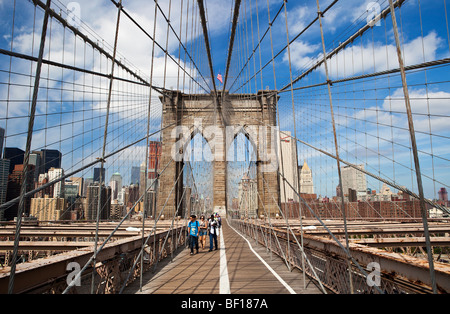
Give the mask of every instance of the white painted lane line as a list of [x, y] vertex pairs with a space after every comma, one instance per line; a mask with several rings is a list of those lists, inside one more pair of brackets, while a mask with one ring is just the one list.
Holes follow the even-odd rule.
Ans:
[[225, 245], [223, 237], [222, 228], [219, 228], [220, 248], [220, 294], [230, 294], [230, 285], [228, 273], [227, 262], [225, 250]]
[[240, 233], [230, 225], [229, 226], [248, 243], [249, 247], [251, 250], [259, 259], [266, 267], [278, 280], [291, 294], [298, 294], [278, 275], [265, 261], [253, 248], [250, 242]]

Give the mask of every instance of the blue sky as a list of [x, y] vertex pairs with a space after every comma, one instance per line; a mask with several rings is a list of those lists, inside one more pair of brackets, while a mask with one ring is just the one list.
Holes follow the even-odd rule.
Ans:
[[[410, 149], [400, 77], [392, 76], [334, 84], [332, 89], [341, 159], [366, 164], [366, 169], [414, 190], [416, 186]], [[98, 127], [104, 120], [108, 79], [76, 74], [67, 70], [44, 66], [43, 75], [39, 97], [42, 101], [38, 107], [33, 148], [56, 148], [62, 150], [65, 168], [76, 167], [95, 159], [101, 152], [103, 129]], [[447, 82], [448, 68], [444, 66], [407, 74], [415, 123], [426, 197], [434, 198], [439, 187], [449, 185], [449, 109], [450, 87]], [[408, 0], [397, 15], [400, 27], [406, 65], [449, 58], [449, 37], [443, 0], [416, 1]], [[398, 67], [390, 16], [358, 39], [329, 61], [329, 73], [332, 80], [381, 71]], [[1, 126], [7, 127], [7, 146], [24, 147], [28, 108], [31, 92], [29, 75], [34, 72], [34, 64], [0, 55]], [[145, 135], [149, 90], [116, 82], [113, 98], [108, 152]], [[302, 89], [294, 92], [295, 115], [297, 138], [335, 154], [326, 86]], [[258, 38], [256, 27], [258, 18], [261, 37], [268, 26], [268, 7], [272, 20], [281, 6], [282, 1], [242, 1], [240, 22], [235, 42], [229, 82], [233, 82]], [[286, 22], [283, 9], [272, 26], [272, 44], [268, 33], [243, 73], [230, 90], [234, 92], [247, 92], [276, 87], [271, 63], [260, 74], [242, 89], [236, 89], [271, 59], [272, 49], [276, 55], [286, 44]], [[106, 60], [90, 48], [84, 49], [84, 43], [54, 22], [51, 27], [51, 39], [47, 39], [46, 58], [105, 73], [111, 71]], [[341, 0], [328, 11], [323, 20], [325, 43], [328, 52], [367, 22], [367, 4], [372, 1]], [[81, 1], [76, 1], [82, 21], [80, 28], [108, 51], [112, 51], [117, 10], [110, 1]], [[147, 79], [150, 75], [152, 43], [126, 17], [122, 15], [118, 46], [119, 56], [132, 69]], [[231, 20], [232, 1], [206, 1], [214, 70], [224, 76]], [[37, 56], [43, 10], [38, 9], [34, 20], [34, 6], [28, 0], [16, 0], [13, 51]], [[320, 31], [317, 22], [290, 46], [293, 78], [318, 61], [322, 55]], [[337, 182], [336, 162], [299, 144], [299, 163], [306, 159], [313, 172], [317, 194], [333, 196]], [[289, 1], [287, 5], [287, 23], [291, 40], [315, 18], [316, 1]], [[183, 89], [177, 66], [169, 59], [164, 82], [165, 57], [160, 49], [155, 49], [154, 85]], [[148, 1], [124, 1], [124, 8], [152, 35], [153, 29], [154, 5]], [[0, 49], [11, 50], [13, 1], [0, 0]], [[128, 169], [141, 163], [145, 152], [142, 143], [114, 158], [108, 169], [107, 177], [120, 168]], [[282, 93], [279, 103], [280, 129], [294, 131], [291, 92]], [[275, 59], [276, 83], [277, 90], [290, 82], [288, 56], [286, 49]], [[186, 6], [181, 10], [180, 1], [172, 1], [170, 21], [177, 32], [185, 19]], [[293, 87], [305, 87], [326, 81], [322, 65]], [[203, 38], [200, 30], [188, 28], [188, 40], [182, 35], [185, 46], [203, 49]], [[157, 95], [153, 92], [151, 130], [159, 130], [161, 109]], [[205, 53], [193, 55], [201, 73], [209, 85], [211, 79]], [[168, 25], [158, 14], [156, 40], [165, 47]], [[176, 38], [170, 33], [167, 45], [170, 55], [178, 60], [179, 48]], [[70, 1], [53, 1], [54, 10], [64, 12]], [[191, 63], [184, 66], [206, 88], [205, 83]], [[168, 14], [170, 1], [159, 1], [163, 10]], [[378, 190], [381, 184], [370, 179], [368, 186]], [[319, 1], [322, 11], [333, 1]], [[116, 76], [131, 78], [123, 71], [116, 70]], [[389, 2], [379, 0], [380, 8], [384, 9]], [[126, 97], [129, 93], [139, 94], [130, 100]], [[19, 74], [8, 75], [11, 60], [12, 71]], [[189, 82], [184, 80], [185, 91], [189, 90]], [[198, 86], [192, 92], [203, 92]], [[60, 84], [61, 79], [72, 84]], [[217, 88], [223, 88], [216, 79]]]

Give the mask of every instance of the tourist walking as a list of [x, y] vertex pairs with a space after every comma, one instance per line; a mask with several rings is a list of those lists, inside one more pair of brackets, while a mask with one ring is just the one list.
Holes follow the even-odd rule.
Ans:
[[218, 248], [217, 239], [218, 227], [218, 223], [215, 219], [214, 215], [211, 215], [210, 219], [208, 221], [208, 226], [210, 241], [210, 247], [209, 251], [210, 253], [213, 249], [213, 243], [216, 251]]
[[196, 219], [196, 215], [191, 215], [190, 217], [190, 221], [188, 225], [189, 240], [189, 244], [192, 256], [194, 253], [194, 245], [196, 249], [196, 253], [198, 253], [199, 249], [198, 236], [199, 234], [200, 224]]
[[221, 228], [222, 224], [221, 216], [217, 213], [217, 215], [218, 227]]
[[200, 229], [199, 234], [199, 243], [200, 243], [202, 248], [205, 248], [206, 243], [206, 239], [208, 228], [208, 226], [207, 221], [206, 221], [204, 216], [203, 215], [200, 217], [199, 226]]

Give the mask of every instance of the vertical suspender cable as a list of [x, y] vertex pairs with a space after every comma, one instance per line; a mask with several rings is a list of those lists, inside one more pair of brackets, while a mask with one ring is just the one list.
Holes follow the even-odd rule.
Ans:
[[389, 0], [390, 7], [397, 53], [401, 76], [407, 116], [412, 148], [418, 186], [420, 205], [424, 229], [429, 266], [432, 285], [433, 293], [437, 294], [437, 289], [434, 268], [433, 254], [430, 241], [430, 237], [428, 227], [426, 204], [425, 206], [424, 196], [421, 173], [414, 128], [414, 123], [413, 121], [410, 103], [409, 94], [406, 78], [405, 70], [401, 48], [394, 5], [392, 0]]
[[227, 58], [225, 75], [224, 79], [223, 88], [222, 98], [224, 97], [224, 93], [226, 88], [226, 84], [228, 79], [229, 70], [232, 54], [235, 36], [236, 30], [236, 28], [238, 21], [241, 0], [236, 0], [233, 15], [232, 27], [230, 37], [228, 50], [228, 54]]
[[14, 287], [14, 280], [16, 268], [16, 263], [20, 238], [20, 232], [22, 220], [22, 216], [24, 212], [25, 204], [24, 205], [25, 199], [26, 187], [28, 183], [27, 176], [28, 178], [28, 172], [29, 160], [31, 145], [34, 123], [37, 100], [43, 56], [44, 52], [47, 29], [51, 0], [47, 0], [44, 17], [39, 51], [38, 62], [36, 68], [36, 72], [29, 120], [27, 136], [26, 148], [24, 156], [24, 162], [22, 182], [20, 193], [20, 197], [16, 225], [13, 254], [12, 255], [12, 261], [8, 286], [8, 294], [12, 294]]
[[[294, 96], [292, 80], [292, 68], [291, 59], [290, 46], [288, 26], [287, 7], [286, 9], [287, 1], [288, 0], [284, 0], [285, 2], [284, 8], [285, 14], [286, 33], [287, 41], [287, 48], [289, 64], [289, 68], [291, 87], [291, 99], [292, 105], [293, 123], [294, 133], [297, 137], [296, 126], [295, 111]], [[298, 169], [298, 158], [297, 141], [295, 141], [294, 150], [295, 148], [295, 164], [296, 168], [294, 173], [297, 173], [297, 186], [300, 194], [300, 181]], [[303, 250], [303, 225], [302, 214], [300, 210], [299, 214], [300, 224], [300, 230], [302, 250]], [[304, 256], [302, 254], [302, 265], [303, 275], [304, 289], [306, 289], [306, 285], [305, 264]], [[299, 210], [300, 208], [300, 201], [299, 203]]]
[[98, 202], [96, 222], [96, 230], [94, 244], [94, 255], [92, 263], [93, 267], [91, 279], [91, 289], [90, 293], [93, 294], [94, 292], [95, 270], [98, 237], [99, 221], [101, 212], [102, 202], [101, 203], [102, 195], [102, 190], [103, 172], [105, 159], [107, 139], [109, 116], [111, 98], [113, 85], [114, 69], [116, 61], [116, 54], [119, 28], [121, 8], [122, 4], [122, 0], [119, 0], [117, 17], [113, 55], [111, 69], [111, 74], [110, 78], [108, 94], [104, 132], [103, 144], [101, 162], [99, 181]]
[[[274, 56], [273, 50], [273, 46], [272, 27], [272, 23], [270, 16], [270, 9], [269, 0], [267, 0], [268, 14], [269, 28], [270, 38], [271, 48], [272, 60]], [[277, 90], [277, 84], [275, 68], [275, 64], [273, 62], [273, 67], [274, 85], [274, 89]], [[279, 112], [278, 107], [278, 103], [276, 100], [276, 109], [277, 113]], [[263, 200], [265, 200], [265, 196], [263, 193]], [[272, 244], [272, 240], [270, 237], [270, 243]], [[272, 257], [272, 249], [271, 251], [271, 259]], [[281, 150], [281, 144], [280, 146], [280, 152]], [[269, 236], [272, 237], [272, 233]], [[279, 122], [278, 120], [278, 124], [279, 126]]]
[[[198, 0], [198, 3], [201, 21], [204, 38], [205, 43], [205, 47], [207, 54], [209, 66], [211, 77], [213, 84], [214, 93], [215, 101], [217, 101], [217, 91], [215, 82], [214, 77], [214, 73], [212, 59], [210, 45], [208, 34], [206, 19], [205, 10], [203, 0]], [[217, 102], [216, 105], [217, 107]]]
[[[339, 156], [339, 152], [337, 139], [335, 122], [333, 108], [331, 88], [331, 82], [329, 78], [327, 60], [327, 55], [325, 46], [323, 29], [322, 22], [322, 16], [323, 14], [320, 10], [319, 0], [316, 0], [317, 6], [321, 37], [322, 45], [324, 57], [323, 61], [325, 70], [330, 107], [331, 118], [333, 130], [334, 139], [336, 155], [337, 167], [339, 178], [339, 185], [341, 192], [341, 203], [344, 222], [346, 245], [348, 254], [350, 254], [349, 247], [349, 242], [347, 229], [346, 216], [346, 212], [345, 203], [343, 195], [344, 195], [340, 165]], [[349, 277], [350, 291], [353, 295], [353, 290], [352, 273], [350, 260], [348, 260], [348, 267]], [[292, 80], [291, 85], [292, 87]]]
[[[145, 242], [144, 232], [145, 222], [145, 218], [147, 210], [148, 202], [148, 194], [147, 190], [148, 178], [148, 169], [149, 147], [150, 121], [150, 117], [152, 97], [152, 89], [150, 88], [149, 92], [149, 96], [147, 118], [147, 135], [145, 151], [145, 166], [144, 193], [144, 205], [142, 211], [142, 251], [143, 253]], [[151, 59], [150, 80], [151, 85], [153, 78], [154, 60], [156, 28], [157, 22], [158, 1], [156, 0], [155, 3], [155, 8], [154, 19], [153, 32], [152, 55]], [[142, 291], [143, 267], [143, 258], [144, 254], [141, 254], [140, 259], [141, 264], [140, 271], [140, 291]]]

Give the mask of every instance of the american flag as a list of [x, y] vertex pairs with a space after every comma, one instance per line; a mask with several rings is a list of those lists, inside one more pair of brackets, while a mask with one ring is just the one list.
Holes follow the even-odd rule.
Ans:
[[222, 75], [220, 74], [218, 74], [217, 77], [217, 78], [223, 85]]

